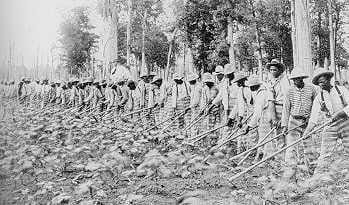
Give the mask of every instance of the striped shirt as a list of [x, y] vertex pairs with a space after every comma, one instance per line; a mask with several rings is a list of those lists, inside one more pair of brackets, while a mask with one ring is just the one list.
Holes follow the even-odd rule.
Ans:
[[316, 90], [314, 86], [305, 84], [303, 88], [300, 89], [295, 86], [292, 86], [288, 91], [285, 96], [284, 100], [281, 123], [282, 126], [287, 126], [288, 124], [289, 119], [290, 115], [296, 117], [301, 117], [305, 119], [309, 117], [311, 112], [313, 101], [315, 99], [316, 95]]

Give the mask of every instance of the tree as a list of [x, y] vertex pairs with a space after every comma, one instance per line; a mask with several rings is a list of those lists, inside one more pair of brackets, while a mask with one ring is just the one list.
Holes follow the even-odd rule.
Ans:
[[71, 75], [79, 76], [82, 73], [87, 72], [89, 67], [85, 65], [90, 63], [91, 59], [91, 55], [95, 52], [96, 46], [99, 36], [98, 36], [90, 31], [95, 27], [90, 24], [88, 15], [86, 7], [78, 7], [73, 9], [71, 14], [60, 26], [60, 33], [61, 37], [59, 41], [64, 52], [62, 55], [62, 60], [66, 68]]

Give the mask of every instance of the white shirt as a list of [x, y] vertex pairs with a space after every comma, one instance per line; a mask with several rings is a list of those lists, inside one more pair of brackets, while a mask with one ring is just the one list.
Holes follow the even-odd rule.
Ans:
[[[338, 93], [335, 88], [335, 87], [330, 88], [330, 92], [323, 90], [323, 94], [324, 102], [331, 115], [343, 109], [344, 108], [344, 112], [349, 116], [349, 105], [346, 106], [345, 109], [340, 98]], [[316, 124], [318, 123], [319, 119], [319, 118], [323, 112], [322, 110], [321, 112], [321, 101], [322, 103], [321, 95], [321, 91], [315, 98], [313, 104], [311, 114], [309, 121], [310, 122]], [[342, 86], [338, 86], [339, 89], [344, 99], [348, 104], [349, 102], [349, 91]]]

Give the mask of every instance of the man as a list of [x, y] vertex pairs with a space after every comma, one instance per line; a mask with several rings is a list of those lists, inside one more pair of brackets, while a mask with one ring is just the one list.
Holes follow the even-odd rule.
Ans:
[[[124, 110], [126, 104], [128, 100], [129, 95], [128, 92], [129, 90], [126, 84], [127, 80], [127, 79], [123, 77], [121, 78], [120, 78], [118, 83], [119, 91], [119, 99], [118, 104], [119, 110], [121, 113], [125, 111]], [[145, 104], [148, 105], [148, 103]], [[148, 97], [148, 94], [147, 95]]]
[[[137, 88], [136, 82], [132, 80], [128, 80], [127, 84], [128, 90], [129, 88], [128, 96], [128, 100], [125, 107], [128, 112], [131, 112], [139, 109], [140, 108], [141, 96], [141, 92], [139, 88], [138, 86]], [[131, 117], [138, 117], [139, 115], [138, 113]]]
[[74, 106], [78, 105], [79, 101], [79, 92], [77, 86], [77, 85], [79, 82], [80, 81], [76, 78], [72, 78], [70, 81], [71, 86], [70, 91], [69, 98], [69, 102], [70, 106]]
[[[247, 118], [248, 114], [249, 114], [252, 107], [253, 102], [252, 95], [250, 90], [245, 84], [247, 77], [245, 74], [241, 73], [237, 73], [237, 74], [233, 81], [237, 86], [238, 88], [237, 103], [234, 108], [232, 112], [230, 113], [229, 118], [230, 121], [229, 126], [231, 126], [235, 124], [231, 122], [236, 122], [236, 126], [239, 128], [242, 128], [242, 122], [243, 118]], [[240, 137], [237, 142], [237, 143], [238, 148], [241, 152], [243, 147], [248, 147], [252, 145], [251, 137], [247, 135]]]
[[32, 91], [30, 86], [31, 80], [30, 78], [24, 78], [24, 83], [21, 91], [22, 91], [21, 99], [20, 99], [24, 104], [25, 106], [29, 106], [30, 101], [31, 91]]
[[231, 119], [237, 122], [237, 125], [240, 129], [242, 126], [242, 119], [247, 116], [247, 114], [253, 103], [252, 95], [250, 89], [244, 84], [247, 80], [247, 76], [242, 73], [238, 73], [232, 82], [237, 84], [238, 90], [237, 103], [233, 110], [230, 114], [229, 119]]
[[313, 84], [318, 85], [321, 89], [319, 94], [315, 97], [310, 116], [309, 123], [304, 133], [305, 136], [314, 129], [316, 125], [320, 123], [320, 116], [325, 115], [325, 121], [332, 120], [333, 124], [324, 128], [322, 132], [322, 138], [320, 156], [317, 161], [317, 166], [315, 170], [315, 174], [322, 174], [331, 170], [330, 166], [334, 161], [334, 155], [337, 141], [340, 137], [344, 148], [340, 154], [340, 158], [344, 159], [345, 166], [331, 167], [334, 168], [348, 168], [349, 148], [349, 108], [348, 104], [349, 100], [349, 91], [341, 86], [335, 86], [331, 85], [331, 80], [334, 75], [332, 71], [327, 70], [323, 68], [318, 68], [315, 72], [312, 80]]
[[98, 107], [98, 102], [101, 100], [102, 96], [102, 95], [99, 89], [98, 88], [99, 82], [97, 81], [95, 81], [90, 84], [92, 84], [89, 88], [89, 93], [85, 100], [84, 98], [84, 103], [88, 103], [90, 107], [90, 111], [97, 111]]
[[[305, 127], [308, 119], [310, 115], [313, 102], [316, 96], [316, 90], [314, 86], [310, 85], [304, 83], [304, 79], [309, 77], [301, 69], [297, 68], [291, 72], [290, 80], [293, 80], [294, 84], [287, 92], [284, 98], [284, 102], [281, 121], [281, 126], [284, 133], [290, 130], [286, 137], [286, 146], [292, 143], [302, 136]], [[299, 146], [293, 146], [286, 150], [285, 155], [285, 160], [286, 166], [284, 172], [284, 178], [289, 181], [294, 175], [296, 171], [297, 163], [297, 159], [300, 159], [300, 156], [297, 156], [297, 153], [303, 153]]]
[[[218, 65], [215, 69], [214, 75], [216, 76], [216, 84], [219, 91], [220, 91], [226, 87], [226, 83], [224, 79], [224, 68], [222, 66]], [[222, 120], [223, 116], [222, 113], [224, 112], [224, 108], [221, 102], [218, 106], [219, 106], [219, 122], [217, 123], [221, 123], [223, 119]]]
[[[268, 99], [269, 103], [268, 102], [269, 120], [272, 126], [276, 126], [277, 128], [275, 135], [281, 133], [281, 127], [280, 127], [283, 105], [284, 97], [287, 91], [290, 87], [290, 82], [285, 72], [285, 68], [283, 64], [278, 61], [277, 59], [273, 59], [270, 63], [267, 64], [267, 69], [270, 74], [270, 78], [267, 82], [267, 88], [272, 92]], [[281, 136], [277, 141], [276, 145], [270, 148], [274, 149], [277, 147], [283, 147], [285, 144], [285, 136]]]
[[48, 104], [50, 99], [48, 98], [50, 98], [49, 94], [51, 87], [48, 82], [48, 79], [44, 79], [41, 87], [41, 94], [40, 92], [41, 100], [41, 109], [42, 109]]
[[[189, 105], [190, 105], [189, 85], [183, 80], [184, 76], [178, 73], [175, 73], [173, 79], [175, 83], [172, 86], [172, 98], [170, 104], [174, 114], [173, 116], [181, 114], [183, 112], [187, 113], [190, 109]], [[174, 129], [176, 129], [179, 133], [183, 127], [184, 128], [186, 124], [189, 120], [188, 115], [184, 114], [184, 116], [182, 116], [174, 123], [176, 123]]]
[[165, 99], [167, 95], [167, 91], [166, 87], [163, 83], [163, 79], [159, 76], [155, 76], [157, 77], [154, 77], [151, 83], [152, 87], [151, 87], [149, 95], [149, 99], [148, 108], [154, 108], [148, 111], [151, 112], [151, 119], [155, 124], [159, 122], [162, 118], [160, 110], [164, 107]]
[[[189, 81], [190, 91], [190, 109], [191, 121], [193, 121], [195, 117], [199, 114], [200, 110], [200, 104], [202, 92], [202, 86], [198, 81], [199, 76], [195, 73], [190, 73], [187, 78], [188, 83]], [[195, 124], [197, 125], [192, 126], [190, 132], [190, 136], [192, 137], [198, 134], [200, 130], [200, 123]]]
[[114, 106], [115, 102], [115, 96], [116, 98], [115, 94], [116, 94], [115, 90], [112, 89], [113, 84], [114, 85], [112, 81], [110, 81], [107, 85], [105, 89], [105, 101], [103, 102], [106, 106], [106, 108], [108, 111]]
[[[215, 98], [218, 94], [219, 90], [218, 89], [215, 85], [213, 76], [209, 73], [204, 73], [203, 76], [203, 80], [204, 86], [203, 86], [201, 98], [200, 103], [200, 110], [202, 110], [206, 108], [205, 112], [208, 116], [208, 117], [204, 119], [202, 124], [203, 124], [202, 130], [209, 130], [213, 129], [216, 124], [220, 121], [219, 116], [219, 109], [218, 105], [212, 104], [214, 105], [207, 108], [206, 107], [207, 105], [211, 105], [211, 103]], [[211, 132], [208, 137], [206, 137], [203, 143], [204, 148], [209, 148], [215, 144], [217, 140], [218, 136], [218, 132]]]
[[[261, 142], [261, 139], [263, 139], [271, 129], [269, 121], [268, 113], [267, 109], [268, 105], [268, 98], [270, 95], [270, 91], [264, 86], [262, 81], [260, 81], [258, 76], [250, 76], [247, 83], [252, 93], [254, 103], [252, 115], [245, 129], [245, 134], [248, 134], [251, 128], [258, 126], [257, 134], [252, 136], [252, 141], [257, 142]], [[261, 159], [263, 155], [264, 158], [271, 154], [271, 150], [265, 149], [262, 147], [257, 150], [255, 158], [255, 162]], [[264, 147], [271, 146], [267, 144]]]

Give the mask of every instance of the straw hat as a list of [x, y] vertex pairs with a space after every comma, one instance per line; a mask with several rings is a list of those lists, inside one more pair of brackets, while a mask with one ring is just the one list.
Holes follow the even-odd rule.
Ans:
[[174, 80], [182, 80], [184, 78], [182, 74], [176, 73], [175, 73], [173, 77]]
[[155, 76], [152, 81], [151, 84], [154, 84], [156, 82], [162, 80], [160, 81], [164, 80], [159, 76]]
[[232, 64], [226, 64], [224, 67], [224, 74], [227, 75], [235, 72], [236, 71]]
[[233, 83], [235, 83], [241, 80], [246, 79], [249, 77], [242, 73], [237, 73], [237, 74], [233, 80]]
[[312, 79], [312, 83], [316, 85], [318, 85], [318, 81], [320, 77], [326, 75], [330, 76], [331, 79], [334, 75], [335, 74], [331, 71], [324, 68], [319, 68], [315, 70], [314, 75]]
[[218, 65], [215, 69], [214, 75], [215, 74], [216, 75], [220, 74], [224, 74], [224, 70], [222, 66]]
[[190, 73], [187, 78], [187, 81], [193, 81], [198, 79], [199, 78], [198, 74], [194, 73]]
[[87, 77], [84, 82], [85, 83], [92, 83], [93, 81], [92, 77]]
[[154, 72], [150, 72], [148, 76], [156, 76], [156, 73]]
[[99, 83], [100, 87], [101, 86], [107, 85], [107, 84], [106, 80], [101, 80]]
[[296, 69], [292, 69], [294, 70], [292, 71], [290, 76], [289, 79], [302, 78], [306, 78], [310, 77], [301, 69], [297, 68]]
[[251, 86], [261, 85], [262, 83], [262, 82], [259, 78], [258, 76], [253, 76], [249, 77], [249, 78], [246, 84], [248, 85], [246, 86], [253, 87]]
[[203, 76], [203, 82], [205, 83], [209, 82], [214, 83], [214, 81], [213, 76], [209, 73], [204, 73]]
[[78, 79], [74, 77], [70, 79], [71, 84], [72, 83], [77, 82], [79, 82], [79, 79]]
[[271, 66], [275, 66], [276, 67], [280, 70], [283, 71], [285, 70], [285, 66], [278, 60], [276, 59], [272, 59], [274, 60], [270, 60], [272, 61], [266, 65], [267, 70], [269, 70]]

